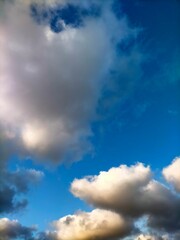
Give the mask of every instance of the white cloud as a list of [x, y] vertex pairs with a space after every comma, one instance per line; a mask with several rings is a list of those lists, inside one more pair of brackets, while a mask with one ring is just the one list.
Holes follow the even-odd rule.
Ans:
[[125, 219], [119, 215], [110, 211], [96, 209], [91, 212], [79, 212], [74, 215], [69, 215], [62, 218], [54, 222], [54, 226], [56, 230], [56, 235], [57, 240], [88, 240], [95, 239], [99, 240], [112, 239], [119, 237], [122, 237], [129, 233], [132, 229], [131, 222]]
[[75, 161], [81, 159], [83, 154], [92, 150], [92, 148], [89, 138], [92, 134], [91, 127], [91, 122], [95, 119], [97, 106], [106, 77], [105, 77], [114, 59], [114, 45], [117, 41], [121, 41], [132, 34], [132, 29], [129, 28], [126, 19], [117, 20], [107, 5], [104, 9], [102, 16], [96, 19], [86, 18], [84, 27], [78, 28], [73, 28], [66, 25], [64, 31], [58, 34], [53, 33], [47, 26], [38, 25], [30, 15], [30, 11], [27, 4], [22, 1], [18, 0], [13, 3], [4, 2], [3, 16], [1, 20], [0, 45], [1, 57], [3, 60], [0, 65], [0, 106], [1, 110], [0, 115], [0, 124], [7, 137], [23, 146], [32, 154], [45, 159], [49, 158], [62, 161], [66, 159], [70, 161]]
[[106, 172], [101, 172], [96, 176], [91, 176], [84, 178], [74, 180], [71, 185], [71, 192], [77, 197], [96, 207], [110, 210], [128, 217], [136, 219], [140, 217], [147, 216], [147, 222], [148, 226], [154, 229], [163, 230], [169, 232], [178, 230], [180, 226], [179, 220], [180, 206], [180, 201], [179, 197], [163, 184], [153, 179], [151, 171], [149, 167], [146, 167], [140, 163], [130, 167], [123, 165], [116, 168], [112, 168]]
[[166, 180], [173, 185], [177, 192], [180, 192], [180, 158], [175, 158], [173, 162], [170, 165], [163, 169], [163, 174]]
[[102, 207], [110, 209], [117, 211], [129, 212], [133, 215], [139, 214], [139, 210], [143, 208], [139, 200], [143, 191], [150, 181], [151, 179], [151, 171], [149, 167], [145, 167], [143, 164], [139, 163], [134, 166], [128, 167], [126, 165], [122, 165], [116, 168], [112, 168], [106, 172], [102, 172], [97, 176], [91, 176], [79, 180], [77, 179], [74, 180], [71, 186], [71, 191], [75, 196], [87, 201], [87, 202], [96, 206]]

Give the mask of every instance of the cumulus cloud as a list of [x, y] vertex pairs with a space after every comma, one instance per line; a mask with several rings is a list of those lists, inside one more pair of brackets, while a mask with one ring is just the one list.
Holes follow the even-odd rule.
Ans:
[[25, 227], [20, 224], [17, 220], [11, 220], [7, 218], [1, 218], [0, 221], [0, 240], [4, 240], [21, 239], [28, 240], [33, 239], [33, 233], [35, 230], [35, 228], [33, 227]]
[[179, 231], [180, 225], [180, 200], [179, 196], [175, 194], [166, 186], [152, 178], [152, 173], [150, 169], [139, 163], [130, 167], [123, 165], [116, 168], [112, 168], [106, 172], [100, 172], [100, 174], [96, 176], [91, 176], [81, 179], [76, 179], [72, 182], [71, 191], [74, 195], [96, 207], [104, 209], [108, 209], [113, 211], [135, 219], [143, 216], [147, 216], [147, 223], [150, 228], [162, 231], [173, 232]]
[[[115, 48], [116, 44], [133, 35], [133, 31], [128, 25], [127, 20], [123, 18], [119, 20], [115, 17], [109, 6], [103, 7], [101, 15], [95, 18], [89, 16], [84, 19], [84, 25], [76, 28], [65, 23], [65, 20], [58, 19], [63, 26], [63, 30], [58, 35], [50, 28], [48, 24], [37, 24], [34, 17], [30, 13], [30, 6], [31, 0], [26, 2], [18, 0], [12, 3], [4, 2], [0, 28], [0, 48], [2, 60], [0, 66], [1, 77], [0, 86], [0, 126], [4, 137], [14, 143], [19, 148], [23, 146], [29, 153], [43, 159], [52, 159], [61, 161], [65, 160], [74, 161], [81, 159], [84, 154], [92, 150], [92, 147], [89, 139], [92, 135], [91, 127], [91, 123], [96, 117], [96, 110], [99, 99], [102, 93], [102, 89], [106, 81], [106, 75], [111, 68], [115, 57]], [[81, 6], [80, 2], [77, 3]]]
[[117, 168], [112, 168], [106, 172], [102, 172], [97, 176], [88, 176], [87, 178], [79, 179], [74, 180], [71, 186], [71, 191], [75, 196], [87, 201], [89, 203], [101, 207], [111, 209], [117, 211], [121, 211], [135, 216], [141, 214], [144, 206], [139, 202], [142, 192], [148, 184], [151, 178], [151, 171], [149, 167], [146, 167], [140, 163], [130, 168], [124, 164]]
[[125, 219], [121, 216], [117, 214], [110, 211], [104, 210], [96, 209], [91, 212], [79, 212], [74, 215], [69, 215], [64, 217], [53, 223], [56, 230], [56, 240], [88, 240], [95, 239], [100, 240], [113, 239], [124, 236], [128, 234], [132, 231], [132, 225], [131, 221]]
[[163, 169], [163, 174], [166, 180], [173, 185], [177, 192], [180, 192], [180, 158], [176, 158], [170, 165]]

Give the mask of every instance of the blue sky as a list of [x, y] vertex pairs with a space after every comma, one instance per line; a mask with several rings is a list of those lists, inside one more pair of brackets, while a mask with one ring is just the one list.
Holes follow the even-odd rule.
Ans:
[[[180, 49], [179, 45], [180, 39], [179, 23], [180, 19], [180, 2], [175, 0], [153, 1], [134, 0], [90, 1], [44, 1], [29, 1], [25, 4], [20, 0], [12, 2], [1, 2], [2, 11], [0, 18], [0, 50], [2, 54], [1, 72], [0, 72], [2, 92], [0, 96], [0, 164], [2, 165], [1, 178], [2, 185], [0, 194], [8, 186], [12, 189], [16, 189], [10, 207], [0, 208], [0, 227], [2, 219], [16, 219], [24, 226], [38, 226], [38, 231], [44, 232], [51, 228], [49, 224], [57, 220], [56, 231], [39, 237], [32, 233], [19, 236], [0, 231], [0, 239], [11, 239], [72, 240], [71, 236], [62, 231], [63, 226], [60, 219], [70, 214], [78, 218], [77, 210], [90, 212], [97, 208], [110, 211], [119, 215], [118, 209], [112, 207], [108, 208], [105, 203], [90, 198], [85, 187], [76, 184], [75, 179], [81, 179], [78, 184], [87, 176], [91, 175], [102, 176], [98, 173], [104, 171], [110, 176], [109, 170], [113, 167], [121, 170], [120, 164], [128, 167], [126, 174], [131, 176], [131, 166], [135, 166], [135, 172], [139, 170], [138, 162], [144, 163], [144, 168], [150, 166], [153, 173], [153, 178], [168, 187], [169, 201], [175, 198], [179, 201], [180, 176], [168, 175], [174, 162], [178, 164], [180, 153], [180, 73], [179, 69]], [[138, 209], [136, 217], [122, 210], [123, 214], [134, 222], [145, 215], [153, 218], [155, 223], [148, 225], [148, 231], [143, 234], [168, 235], [168, 239], [177, 240], [180, 233], [177, 229], [169, 230], [164, 223], [161, 227], [157, 215], [149, 215], [150, 210], [144, 212]], [[16, 170], [23, 171], [35, 170], [27, 173], [27, 191], [18, 191], [20, 184], [17, 180], [19, 172], [13, 179]], [[117, 235], [118, 239], [123, 239], [127, 236], [134, 240], [144, 229], [138, 231], [132, 228], [130, 232]], [[27, 206], [16, 209], [13, 201], [20, 201], [25, 198], [28, 202]], [[113, 239], [111, 228], [107, 234], [97, 239]], [[93, 181], [98, 190], [99, 183], [94, 180], [88, 180], [89, 189]], [[4, 201], [0, 196], [0, 202], [4, 206], [8, 205]], [[79, 240], [78, 229], [74, 240]], [[169, 165], [169, 171], [162, 172]], [[174, 184], [174, 191], [168, 184]], [[87, 235], [86, 240], [93, 236]], [[117, 181], [122, 178], [120, 174]], [[176, 221], [180, 219], [178, 215]]]

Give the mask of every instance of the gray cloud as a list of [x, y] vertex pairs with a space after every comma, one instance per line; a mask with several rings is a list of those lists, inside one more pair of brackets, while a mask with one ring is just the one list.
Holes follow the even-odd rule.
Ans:
[[91, 123], [96, 117], [96, 109], [101, 96], [103, 87], [107, 80], [106, 75], [113, 65], [115, 60], [115, 45], [126, 39], [134, 36], [134, 30], [129, 27], [126, 18], [118, 20], [114, 15], [109, 5], [104, 3], [101, 17], [95, 19], [90, 17], [86, 19], [83, 27], [78, 28], [74, 28], [64, 25], [64, 31], [58, 34], [53, 33], [48, 26], [42, 26], [35, 23], [29, 12], [29, 4], [31, 1], [26, 2], [18, 0], [13, 3], [4, 2], [3, 9], [3, 16], [1, 20], [0, 41], [1, 60], [0, 105], [0, 125], [6, 138], [18, 147], [27, 150], [26, 154], [34, 155], [40, 159], [53, 159], [61, 162], [65, 160], [72, 161], [80, 160], [84, 154], [92, 150], [92, 146], [89, 139], [92, 136]]
[[35, 170], [36, 169], [29, 169], [27, 170], [18, 170], [14, 172], [7, 172], [6, 175], [6, 183], [8, 182], [13, 183], [17, 191], [23, 193], [27, 192], [28, 188], [28, 184], [34, 184], [40, 181], [44, 175], [43, 172]]
[[30, 184], [34, 184], [38, 182], [43, 177], [43, 173], [39, 171], [33, 170], [35, 169], [24, 170], [20, 170], [13, 172], [7, 171], [5, 168], [0, 170], [0, 214], [5, 213], [10, 213], [16, 211], [18, 211], [27, 206], [28, 201], [25, 199], [21, 197], [28, 191]]
[[0, 213], [7, 213], [15, 211], [18, 211], [27, 206], [27, 200], [25, 199], [16, 201], [15, 198], [18, 194], [14, 189], [8, 186], [1, 186], [0, 193]]
[[17, 220], [12, 220], [12, 221], [7, 218], [1, 218], [0, 221], [0, 240], [8, 240], [21, 239], [19, 238], [26, 240], [33, 240], [33, 233], [35, 230], [35, 228], [33, 227], [25, 227], [20, 224]]

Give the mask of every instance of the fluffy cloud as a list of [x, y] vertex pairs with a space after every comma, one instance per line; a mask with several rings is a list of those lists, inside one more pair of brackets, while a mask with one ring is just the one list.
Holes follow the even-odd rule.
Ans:
[[17, 220], [10, 220], [6, 218], [1, 218], [0, 221], [0, 240], [6, 240], [17, 239], [21, 239], [28, 240], [33, 239], [33, 233], [35, 230], [35, 228], [33, 227], [25, 227], [20, 224]]
[[48, 24], [38, 24], [30, 13], [29, 1], [25, 3], [22, 1], [18, 0], [12, 3], [3, 2], [3, 11], [0, 28], [0, 48], [2, 60], [0, 66], [1, 77], [0, 86], [0, 123], [1, 133], [5, 138], [14, 142], [18, 149], [23, 146], [29, 153], [44, 159], [64, 160], [75, 161], [81, 159], [82, 155], [90, 151], [92, 147], [89, 139], [92, 135], [91, 126], [91, 122], [95, 119], [97, 104], [102, 92], [102, 89], [106, 81], [106, 75], [112, 66], [115, 56], [115, 48], [116, 44], [133, 35], [133, 30], [129, 28], [125, 18], [118, 20], [114, 15], [110, 7], [106, 6], [102, 8], [102, 12], [100, 16], [95, 18], [89, 16], [85, 18], [83, 26], [76, 28], [66, 24], [64, 20], [58, 19], [63, 26], [63, 31], [57, 34], [51, 30]]
[[57, 221], [53, 224], [56, 230], [56, 240], [89, 240], [94, 239], [101, 240], [112, 239], [124, 236], [128, 234], [132, 231], [132, 226], [131, 221], [125, 219], [119, 215], [110, 211], [104, 210], [96, 209], [91, 212], [79, 212], [74, 215], [69, 215], [62, 218]]
[[96, 206], [104, 208], [122, 212], [137, 216], [144, 211], [144, 207], [140, 202], [140, 198], [144, 198], [142, 196], [143, 191], [147, 193], [148, 189], [145, 189], [150, 181], [151, 177], [151, 172], [150, 168], [140, 164], [130, 167], [123, 165], [117, 168], [112, 168], [106, 172], [102, 172], [97, 176], [88, 176], [87, 178], [79, 179], [74, 180], [71, 186], [71, 191], [75, 196], [87, 201], [87, 202]]
[[112, 210], [113, 211], [135, 219], [146, 215], [148, 220], [147, 221], [148, 226], [154, 229], [170, 232], [174, 232], [179, 231], [180, 225], [180, 198], [169, 189], [161, 183], [153, 179], [152, 178], [152, 174], [150, 168], [141, 164], [137, 164], [134, 166], [128, 167], [124, 165], [114, 168], [113, 168], [106, 172], [102, 172], [97, 176], [91, 176], [81, 179], [75, 179], [71, 186], [71, 192], [77, 197], [86, 201], [96, 207]]
[[175, 186], [176, 191], [180, 192], [180, 158], [176, 158], [172, 163], [172, 164], [163, 169], [163, 174], [165, 178], [169, 183], [173, 184], [174, 188]]

